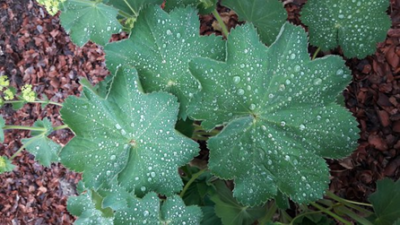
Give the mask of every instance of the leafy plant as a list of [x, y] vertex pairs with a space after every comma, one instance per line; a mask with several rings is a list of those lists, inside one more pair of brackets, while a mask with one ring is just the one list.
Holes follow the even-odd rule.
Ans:
[[[68, 199], [68, 212], [78, 217], [75, 224], [236, 224], [271, 223], [275, 220], [290, 224], [349, 222], [344, 216], [363, 224], [398, 220], [374, 207], [376, 214], [366, 208], [372, 204], [352, 202], [341, 198], [326, 190], [329, 182], [329, 170], [323, 158], [341, 158], [350, 154], [357, 145], [358, 132], [357, 123], [348, 111], [337, 103], [338, 97], [351, 79], [350, 71], [339, 56], [326, 56], [317, 59], [309, 57], [307, 35], [303, 28], [283, 21], [287, 18], [280, 1], [247, 1], [223, 0], [222, 4], [233, 9], [246, 24], [232, 29], [230, 33], [217, 12], [215, 0], [166, 0], [164, 9], [160, 8], [161, 0], [133, 0], [115, 1], [66, 0], [62, 5], [61, 22], [73, 41], [81, 47], [90, 40], [105, 47], [107, 67], [112, 74], [94, 88], [87, 79], [80, 79], [83, 90], [80, 97], [70, 96], [61, 104], [37, 97], [32, 86], [24, 86], [20, 92], [11, 87], [5, 76], [0, 77], [0, 89], [3, 93], [2, 104], [12, 104], [16, 109], [27, 103], [53, 104], [62, 107], [60, 112], [64, 125], [53, 127], [47, 118], [35, 122], [32, 127], [9, 125], [0, 117], [0, 125], [4, 130], [13, 129], [31, 130], [31, 138], [23, 139], [21, 148], [11, 157], [0, 156], [0, 172], [13, 171], [12, 160], [25, 148], [34, 155], [38, 162], [46, 166], [59, 161], [70, 169], [83, 174], [78, 196]], [[214, 36], [199, 36], [198, 10], [202, 13], [212, 13], [220, 24], [227, 40]], [[62, 148], [48, 137], [54, 130], [70, 128], [76, 136]], [[341, 44], [346, 56], [371, 52], [377, 39], [371, 38], [366, 50], [360, 53], [345, 44]], [[382, 189], [395, 189], [389, 181], [378, 185], [378, 193], [370, 197], [373, 207], [383, 204], [377, 201]], [[113, 43], [107, 43], [112, 34], [123, 30], [130, 32], [129, 39]], [[199, 153], [199, 145], [196, 141], [206, 142], [210, 160], [205, 161], [195, 158]], [[315, 17], [313, 8], [321, 4], [310, 0], [303, 14], [303, 21]], [[345, 6], [344, 0], [327, 18], [334, 20]], [[286, 212], [290, 207], [289, 201], [297, 205], [298, 213], [293, 217]], [[312, 23], [305, 22], [309, 27], [311, 39], [317, 29]], [[323, 51], [337, 46], [330, 44]], [[347, 3], [352, 7], [357, 1]], [[5, 140], [1, 130], [0, 139]]]

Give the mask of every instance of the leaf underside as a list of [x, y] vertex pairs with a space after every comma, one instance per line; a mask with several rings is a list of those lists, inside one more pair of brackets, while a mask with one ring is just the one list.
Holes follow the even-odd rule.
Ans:
[[222, 60], [225, 55], [224, 43], [220, 37], [213, 36], [199, 36], [199, 23], [197, 12], [194, 8], [179, 8], [174, 10], [168, 14], [158, 7], [145, 8], [139, 16], [129, 39], [109, 44], [105, 47], [106, 57], [106, 63], [109, 70], [113, 72], [117, 69], [119, 65], [129, 65], [136, 68], [145, 92], [164, 91], [171, 93], [178, 97], [180, 104], [180, 110], [179, 117], [185, 119], [190, 112], [189, 105], [195, 95], [200, 91], [201, 87], [197, 79], [193, 77], [189, 71], [188, 66], [189, 61], [193, 58], [201, 56], [205, 56], [216, 59]]
[[211, 130], [218, 125], [226, 124], [225, 128], [216, 136], [209, 139], [208, 144], [210, 151], [209, 167], [212, 173], [224, 179], [235, 179], [234, 197], [243, 205], [258, 205], [276, 196], [278, 189], [293, 200], [300, 203], [310, 202], [321, 197], [327, 187], [329, 180], [329, 172], [323, 157], [332, 158], [339, 158], [349, 155], [357, 145], [358, 133], [357, 123], [349, 112], [335, 103], [337, 97], [351, 80], [350, 72], [340, 57], [330, 56], [311, 61], [307, 51], [307, 36], [302, 28], [286, 23], [282, 28], [277, 40], [268, 48], [260, 42], [254, 27], [250, 24], [238, 27], [231, 32], [227, 45], [227, 61], [222, 62], [206, 58], [197, 58], [191, 61], [190, 70], [200, 81], [203, 87], [198, 107], [194, 109], [193, 119], [203, 120], [202, 125], [205, 129]]
[[190, 139], [177, 132], [174, 128], [177, 119], [178, 109], [178, 104], [175, 97], [169, 94], [160, 92], [148, 94], [141, 93], [136, 70], [121, 68], [113, 77], [105, 98], [101, 97], [91, 89], [84, 87], [84, 95], [79, 98], [70, 96], [65, 102], [61, 112], [63, 120], [74, 132], [75, 136], [63, 149], [60, 155], [62, 163], [72, 170], [83, 172], [83, 179], [87, 187], [97, 189], [117, 176], [119, 183], [129, 191], [135, 190], [135, 194], [142, 195], [150, 191], [155, 191], [164, 195], [171, 195], [182, 189], [182, 183], [177, 168], [187, 163], [198, 154], [198, 144]]
[[391, 25], [391, 21], [386, 12], [389, 6], [389, 0], [366, 1], [362, 0], [328, 0], [324, 1], [314, 0], [309, 0], [303, 7], [301, 13], [301, 20], [309, 29], [310, 43], [315, 46], [319, 47], [323, 50], [327, 50], [335, 48], [340, 45], [345, 56], [349, 58], [355, 57], [362, 58], [374, 53], [376, 49], [376, 43], [381, 42], [386, 38], [386, 34]]
[[105, 45], [110, 39], [112, 34], [120, 32], [122, 28], [116, 17], [118, 13], [118, 10], [102, 3], [85, 0], [69, 0], [64, 3], [64, 7], [60, 16], [60, 20], [63, 27], [69, 34], [74, 43], [81, 47], [90, 40], [99, 45]]
[[239, 15], [239, 20], [253, 23], [257, 30], [263, 43], [269, 45], [274, 42], [276, 38], [279, 33], [281, 27], [287, 19], [287, 13], [281, 1], [277, 0], [245, 0], [247, 1], [239, 0], [223, 0], [221, 4], [235, 11]]

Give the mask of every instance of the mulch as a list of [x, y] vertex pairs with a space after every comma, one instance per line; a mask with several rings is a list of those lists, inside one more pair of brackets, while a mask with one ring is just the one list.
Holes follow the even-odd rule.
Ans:
[[[361, 133], [357, 150], [350, 157], [340, 160], [327, 160], [331, 169], [331, 181], [330, 189], [340, 196], [353, 200], [365, 202], [370, 193], [374, 192], [376, 181], [386, 176], [397, 180], [400, 176], [400, 84], [400, 1], [391, 0], [391, 7], [388, 11], [392, 19], [392, 27], [383, 43], [378, 44], [376, 53], [364, 59], [346, 59], [346, 63], [352, 71], [353, 81], [344, 93], [347, 107], [354, 115], [360, 124]], [[12, 86], [19, 88], [26, 83], [32, 84], [36, 93], [45, 95], [54, 102], [63, 102], [68, 95], [78, 95], [81, 88], [78, 82], [78, 77], [85, 77], [95, 84], [102, 80], [108, 73], [104, 61], [104, 54], [101, 48], [90, 42], [81, 48], [75, 46], [60, 25], [58, 15], [54, 17], [48, 15], [45, 10], [31, 0], [0, 0], [0, 75], [9, 75]], [[66, 169], [59, 164], [54, 164], [49, 168], [45, 168], [35, 162], [33, 156], [24, 151], [12, 161], [17, 167], [14, 171], [0, 175], [0, 224], [71, 224], [76, 219], [67, 212], [66, 203], [68, 196], [76, 194], [75, 186], [80, 179], [80, 175]], [[25, 125], [30, 126], [37, 119], [49, 118], [54, 125], [62, 125], [58, 106], [47, 106], [43, 110], [39, 104], [28, 104], [18, 111], [14, 111], [7, 105], [0, 111], [8, 124]], [[29, 137], [29, 132], [13, 130], [5, 132], [5, 142], [0, 145], [0, 155], [12, 156], [21, 145], [19, 139]], [[305, 0], [287, 1], [286, 7], [290, 21], [299, 25], [299, 9]], [[202, 16], [201, 21], [201, 34], [220, 33], [213, 16]], [[67, 143], [74, 135], [68, 130], [60, 130], [53, 133], [51, 138], [62, 145]], [[236, 14], [220, 6], [219, 10], [229, 27], [234, 27], [239, 23]], [[127, 38], [127, 34], [113, 35], [113, 40]], [[335, 49], [331, 53], [342, 55], [340, 49]], [[315, 51], [315, 47], [310, 47], [310, 51]]]

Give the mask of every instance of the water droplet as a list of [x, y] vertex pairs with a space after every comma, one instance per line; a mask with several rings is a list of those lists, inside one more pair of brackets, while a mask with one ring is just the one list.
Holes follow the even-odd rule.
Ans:
[[287, 79], [285, 82], [288, 86], [291, 82], [291, 81]]
[[296, 56], [293, 52], [290, 56], [290, 59], [295, 59], [296, 57]]
[[266, 131], [267, 129], [268, 128], [264, 125], [261, 126], [262, 130]]
[[255, 104], [251, 104], [250, 106], [250, 110], [254, 110], [256, 107], [256, 105]]
[[241, 63], [240, 68], [244, 68], [245, 66], [246, 65], [242, 64]]
[[106, 173], [107, 176], [110, 176], [111, 175], [111, 171], [107, 170]]
[[122, 128], [119, 124], [116, 124], [115, 126], [117, 130], [118, 128], [118, 130]]
[[287, 124], [286, 123], [285, 121], [281, 121], [280, 125], [283, 127]]
[[270, 99], [274, 98], [274, 94], [270, 93], [272, 94], [269, 94], [268, 96]]
[[300, 128], [301, 132], [302, 131], [306, 128], [305, 125], [301, 124], [299, 128]]
[[285, 86], [286, 85], [282, 84], [280, 85], [279, 86], [279, 91], [284, 91], [285, 90]]
[[149, 211], [145, 210], [143, 214], [145, 217], [148, 216], [149, 216]]
[[171, 35], [172, 34], [171, 30], [168, 29], [166, 33], [168, 34], [166, 35]]
[[241, 78], [238, 76], [234, 76], [233, 79], [234, 83], [236, 83], [236, 84], [240, 82]]
[[320, 85], [322, 83], [322, 79], [318, 78], [316, 78], [313, 83], [315, 84], [313, 85]]
[[237, 94], [239, 95], [243, 95], [244, 94], [244, 90], [242, 89], [238, 89]]
[[302, 69], [301, 68], [299, 65], [296, 65], [294, 68], [295, 71], [298, 72]]
[[142, 192], [146, 191], [146, 187], [144, 186], [142, 186], [141, 189]]
[[338, 69], [340, 70], [337, 70], [336, 75], [341, 76], [339, 75], [343, 75], [344, 71], [342, 69]]
[[290, 160], [290, 156], [286, 155], [285, 156], [285, 160], [288, 161]]
[[151, 177], [153, 177], [154, 178], [156, 174], [154, 173], [156, 172], [152, 172], [150, 173]]
[[121, 133], [122, 135], [126, 135], [126, 131], [123, 129], [122, 128]]
[[111, 155], [110, 160], [115, 160], [116, 159], [116, 155]]

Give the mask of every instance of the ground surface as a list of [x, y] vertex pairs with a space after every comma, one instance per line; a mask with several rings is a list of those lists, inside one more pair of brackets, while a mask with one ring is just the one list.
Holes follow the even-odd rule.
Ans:
[[[360, 124], [361, 131], [358, 149], [348, 158], [337, 161], [329, 160], [332, 178], [330, 189], [342, 197], [359, 201], [365, 201], [369, 194], [374, 191], [376, 180], [386, 177], [398, 179], [400, 175], [400, 83], [400, 1], [392, 0], [389, 12], [392, 19], [392, 26], [385, 41], [379, 44], [376, 53], [362, 60], [348, 59], [346, 64], [351, 68], [354, 79], [345, 92], [346, 105], [353, 112]], [[82, 48], [75, 47], [60, 26], [58, 17], [51, 17], [32, 0], [0, 0], [0, 75], [8, 75], [13, 86], [19, 87], [27, 83], [33, 84], [36, 93], [45, 95], [53, 101], [62, 103], [68, 95], [77, 95], [79, 91], [78, 77], [83, 76], [96, 83], [104, 78], [108, 73], [104, 64], [104, 54], [95, 44], [87, 44]], [[66, 211], [66, 198], [75, 194], [75, 185], [81, 176], [69, 171], [59, 165], [54, 165], [50, 168], [44, 168], [35, 162], [33, 157], [25, 152], [14, 159], [13, 163], [18, 166], [13, 172], [0, 175], [0, 224], [71, 224], [75, 219]], [[43, 111], [39, 105], [31, 104], [16, 112], [6, 105], [1, 112], [8, 124], [31, 125], [35, 119], [47, 117], [56, 125], [61, 125], [57, 106], [47, 106]], [[28, 132], [10, 131], [6, 133], [6, 141], [0, 145], [0, 155], [11, 156], [21, 146], [19, 139], [30, 136]], [[294, 0], [286, 5], [290, 21], [299, 25], [298, 12], [305, 0]], [[201, 34], [208, 34], [218, 29], [212, 16], [202, 17]], [[52, 137], [55, 141], [64, 144], [74, 135], [67, 130], [61, 130], [54, 133]], [[220, 12], [230, 27], [238, 23], [236, 15], [221, 8]], [[340, 48], [331, 52], [340, 55]], [[316, 48], [309, 47], [311, 52]]]

